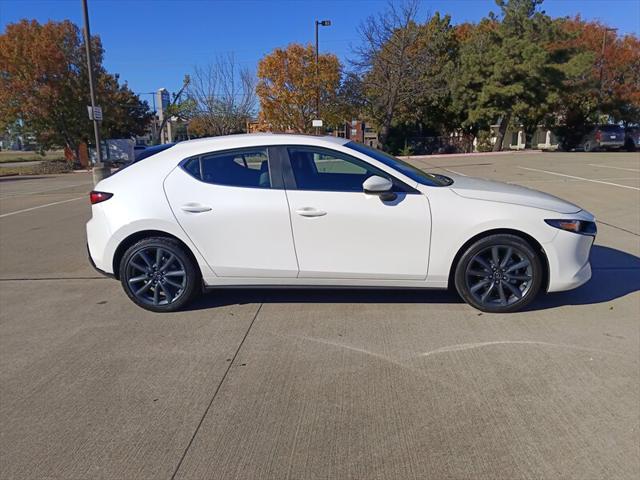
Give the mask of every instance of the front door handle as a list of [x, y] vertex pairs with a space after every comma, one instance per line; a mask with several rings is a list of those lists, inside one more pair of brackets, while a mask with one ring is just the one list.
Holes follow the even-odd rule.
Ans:
[[182, 210], [186, 212], [195, 213], [201, 213], [209, 211], [213, 210], [212, 209], [211, 207], [197, 203], [187, 203], [181, 207]]
[[306, 217], [318, 217], [323, 216], [327, 214], [327, 212], [313, 208], [314, 207], [305, 207], [295, 210], [296, 214]]

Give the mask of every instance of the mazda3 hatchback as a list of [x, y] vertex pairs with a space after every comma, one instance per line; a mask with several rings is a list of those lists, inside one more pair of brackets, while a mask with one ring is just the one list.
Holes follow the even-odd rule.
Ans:
[[206, 288], [218, 288], [218, 296], [226, 293], [220, 287], [319, 286], [445, 289], [454, 287], [466, 302], [484, 312], [511, 312], [525, 307], [541, 290], [552, 292], [572, 289], [586, 282], [592, 275], [588, 257], [597, 231], [593, 215], [564, 200], [524, 187], [458, 175], [446, 176], [428, 173], [380, 151], [342, 138], [254, 133], [182, 142], [133, 164], [99, 183], [91, 193], [92, 217], [87, 226], [88, 250], [93, 266], [120, 281], [126, 294], [140, 307], [159, 312], [179, 310]]

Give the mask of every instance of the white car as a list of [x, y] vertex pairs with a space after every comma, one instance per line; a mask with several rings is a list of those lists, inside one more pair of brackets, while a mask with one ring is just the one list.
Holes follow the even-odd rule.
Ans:
[[559, 198], [519, 186], [456, 175], [446, 176], [429, 174], [387, 154], [341, 138], [254, 133], [182, 142], [131, 165], [99, 183], [91, 193], [92, 217], [87, 226], [88, 248], [92, 264], [99, 270], [120, 280], [128, 296], [139, 306], [157, 312], [179, 310], [204, 289], [243, 286], [366, 287], [443, 289], [454, 286], [465, 301], [482, 311], [511, 312], [526, 306], [542, 290], [552, 292], [572, 289], [585, 283], [591, 276], [589, 254], [597, 231], [593, 215]]

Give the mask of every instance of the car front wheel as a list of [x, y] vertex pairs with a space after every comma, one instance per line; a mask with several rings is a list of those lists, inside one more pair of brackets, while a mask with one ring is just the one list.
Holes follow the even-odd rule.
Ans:
[[198, 269], [191, 258], [182, 246], [173, 239], [161, 237], [155, 237], [142, 240], [130, 247], [123, 256], [120, 265], [120, 278], [123, 288], [130, 299], [143, 308], [156, 312], [169, 312], [178, 310], [191, 301], [200, 290], [200, 277]]
[[497, 234], [488, 236], [479, 240], [466, 249], [459, 261], [455, 273], [455, 286], [460, 295], [467, 303], [484, 312], [499, 313], [513, 312], [522, 309], [536, 297], [542, 285], [543, 270], [540, 256], [528, 242], [517, 236], [508, 234]]

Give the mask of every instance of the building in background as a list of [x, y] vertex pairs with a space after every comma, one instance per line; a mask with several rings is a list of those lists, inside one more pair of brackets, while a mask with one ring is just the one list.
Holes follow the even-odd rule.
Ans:
[[355, 119], [345, 123], [333, 131], [333, 135], [337, 137], [353, 140], [373, 148], [379, 148], [378, 133], [371, 123]]
[[[188, 120], [177, 116], [170, 116], [160, 131], [159, 140], [160, 144], [170, 143], [189, 139]], [[156, 114], [154, 118], [154, 122], [152, 126], [153, 134], [161, 127], [165, 118], [168, 114], [168, 110], [171, 102], [168, 90], [164, 88], [159, 88], [156, 93]]]

